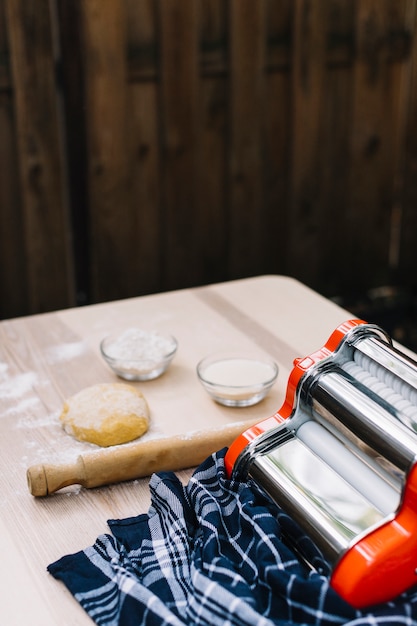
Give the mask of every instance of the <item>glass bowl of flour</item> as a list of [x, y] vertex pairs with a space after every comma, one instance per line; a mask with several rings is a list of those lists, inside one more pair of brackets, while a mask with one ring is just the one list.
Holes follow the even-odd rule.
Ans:
[[177, 341], [174, 336], [145, 331], [138, 328], [130, 328], [121, 333], [107, 336], [100, 342], [100, 350], [103, 357], [112, 370], [121, 378], [132, 381], [145, 381], [154, 379], [160, 376], [166, 371], [175, 355], [178, 347]]
[[197, 364], [197, 376], [201, 383], [213, 400], [225, 406], [234, 407], [245, 407], [254, 405], [264, 399], [276, 381], [278, 374], [278, 366], [273, 360], [256, 355], [251, 355], [234, 352], [209, 355]]

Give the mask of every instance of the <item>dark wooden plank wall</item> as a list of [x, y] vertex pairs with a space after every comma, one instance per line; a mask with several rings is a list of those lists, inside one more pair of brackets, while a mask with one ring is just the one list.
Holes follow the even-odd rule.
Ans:
[[[20, 244], [12, 249], [12, 259], [21, 255], [25, 262], [25, 294], [29, 311], [47, 310], [52, 300], [58, 308], [72, 303], [72, 260], [65, 184], [63, 147], [61, 141], [59, 96], [55, 80], [55, 59], [53, 43], [54, 34], [48, 0], [40, 0], [36, 3], [28, 3], [24, 0], [7, 0], [2, 4], [6, 10], [10, 59], [10, 67], [13, 95], [13, 114], [16, 131], [13, 153], [17, 154], [16, 182], [19, 188], [18, 205], [13, 210], [20, 210], [21, 231], [16, 233]], [[19, 290], [19, 281], [12, 286]], [[4, 230], [4, 237], [8, 237], [8, 229]], [[10, 272], [6, 258], [6, 272]], [[7, 292], [1, 298], [7, 300]]]
[[417, 73], [416, 0], [167, 0], [5, 0], [0, 5], [0, 317], [6, 317], [266, 273], [291, 274], [327, 296], [359, 294], [387, 284], [414, 290], [417, 243]]

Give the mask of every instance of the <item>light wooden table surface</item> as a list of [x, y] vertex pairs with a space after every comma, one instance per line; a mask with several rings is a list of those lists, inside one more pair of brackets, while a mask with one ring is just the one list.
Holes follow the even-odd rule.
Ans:
[[[2, 561], [2, 593], [0, 610], [3, 624], [55, 626], [91, 624], [91, 620], [65, 588], [47, 573], [46, 566], [60, 557], [91, 545], [99, 534], [109, 531], [105, 520], [131, 516], [146, 512], [149, 504], [148, 478], [87, 490], [74, 485], [45, 498], [35, 498], [29, 494], [26, 482], [26, 469], [33, 464], [71, 462], [81, 453], [98, 448], [90, 444], [77, 442], [62, 430], [58, 418], [64, 399], [92, 384], [119, 381], [100, 357], [99, 342], [107, 333], [134, 326], [174, 334], [179, 341], [179, 349], [170, 369], [160, 379], [136, 384], [147, 398], [151, 411], [152, 426], [146, 437], [151, 438], [219, 427], [251, 419], [260, 420], [273, 414], [282, 404], [293, 359], [310, 353], [322, 346], [336, 326], [350, 318], [350, 314], [291, 278], [280, 276], [263, 276], [248, 279], [3, 321], [0, 325], [0, 424], [1, 434], [0, 553]], [[213, 351], [227, 349], [256, 349], [275, 359], [280, 367], [278, 379], [269, 396], [256, 406], [240, 409], [222, 407], [210, 399], [197, 380], [195, 368], [198, 361]], [[188, 480], [188, 470], [179, 473], [181, 479]]]

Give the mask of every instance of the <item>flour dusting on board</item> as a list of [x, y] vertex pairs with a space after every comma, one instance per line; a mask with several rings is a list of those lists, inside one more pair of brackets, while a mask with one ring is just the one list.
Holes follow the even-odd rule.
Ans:
[[31, 390], [38, 380], [36, 373], [32, 372], [26, 372], [26, 373], [15, 375], [17, 376], [4, 377], [0, 384], [0, 397], [3, 399], [13, 399], [21, 397]]
[[[47, 441], [43, 445], [40, 440], [30, 439], [26, 439], [24, 443], [25, 453], [20, 460], [21, 465], [25, 470], [31, 465], [40, 463], [57, 464], [61, 464], [75, 461], [78, 456], [87, 452], [92, 452], [97, 449], [97, 446], [85, 442], [81, 443], [76, 441], [65, 433], [59, 424], [56, 422], [50, 424], [47, 433]], [[54, 415], [45, 418], [44, 427], [47, 421], [53, 419], [57, 420], [58, 416]]]
[[15, 426], [16, 428], [29, 429], [39, 429], [43, 427], [47, 427], [54, 426], [59, 424], [59, 419], [58, 421], [59, 413], [53, 413], [51, 414], [44, 415], [36, 417], [31, 414], [22, 416], [16, 421]]
[[4, 418], [12, 415], [18, 415], [33, 408], [41, 402], [37, 396], [32, 394], [34, 385], [38, 383], [38, 378], [37, 374], [31, 371], [19, 374], [13, 376], [9, 374], [9, 368], [6, 363], [0, 362], [0, 418]]
[[14, 404], [10, 407], [1, 412], [1, 417], [5, 417], [11, 415], [19, 415], [23, 412], [33, 410], [39, 406], [40, 402], [39, 398], [35, 396], [30, 396], [32, 397], [25, 398], [21, 400], [16, 404]]
[[63, 343], [59, 345], [49, 348], [46, 353], [46, 356], [49, 363], [56, 363], [66, 361], [68, 361], [81, 355], [86, 351], [86, 345], [82, 340], [77, 342], [73, 342]]

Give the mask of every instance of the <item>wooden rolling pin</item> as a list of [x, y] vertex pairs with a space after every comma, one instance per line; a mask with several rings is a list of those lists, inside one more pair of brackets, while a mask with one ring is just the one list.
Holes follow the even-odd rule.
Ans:
[[180, 470], [197, 466], [211, 454], [229, 445], [243, 432], [256, 422], [252, 421], [241, 422], [216, 430], [200, 431], [183, 435], [140, 442], [133, 445], [119, 446], [82, 454], [73, 462], [59, 465], [41, 464], [29, 467], [27, 471], [27, 480], [30, 493], [34, 496], [45, 496], [55, 492], [64, 487], [75, 484], [88, 488], [92, 488], [109, 484], [148, 476], [155, 472]]

